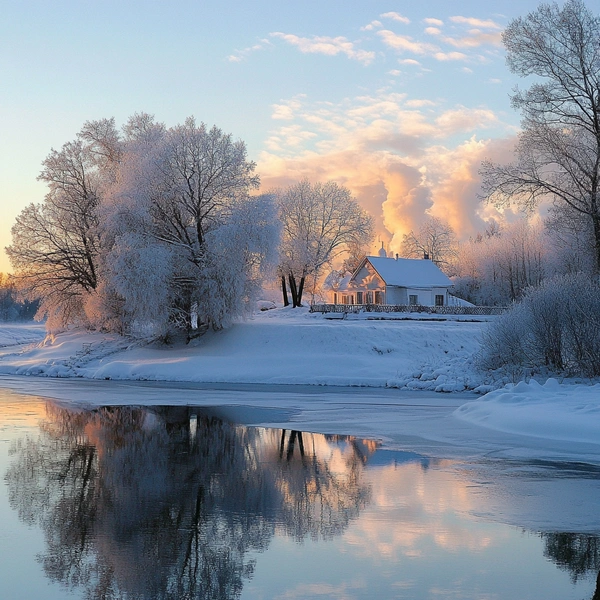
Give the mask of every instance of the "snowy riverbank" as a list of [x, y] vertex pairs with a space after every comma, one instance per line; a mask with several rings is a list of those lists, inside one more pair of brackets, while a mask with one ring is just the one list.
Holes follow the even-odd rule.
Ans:
[[277, 309], [256, 314], [252, 319], [221, 332], [210, 332], [189, 345], [141, 345], [116, 336], [75, 330], [58, 335], [54, 340], [46, 339], [40, 326], [0, 326], [0, 375], [33, 375], [46, 377], [210, 383], [279, 384], [330, 386], [357, 386], [445, 392], [474, 391], [487, 394], [459, 408], [454, 414], [457, 419], [498, 431], [565, 441], [600, 443], [600, 385], [580, 385], [552, 380], [542, 386], [535, 381], [513, 385], [476, 370], [475, 358], [486, 322], [409, 320], [369, 320], [363, 319], [331, 320], [305, 310]]

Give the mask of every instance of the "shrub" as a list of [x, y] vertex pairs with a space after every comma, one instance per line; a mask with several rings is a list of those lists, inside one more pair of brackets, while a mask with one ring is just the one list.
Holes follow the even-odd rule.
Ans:
[[538, 288], [529, 288], [521, 302], [515, 304], [492, 324], [484, 335], [479, 360], [480, 366], [486, 369], [494, 369], [504, 367], [538, 368], [545, 367], [557, 373], [578, 374], [592, 377], [600, 375], [600, 285], [598, 280], [582, 274], [558, 277], [547, 280]]

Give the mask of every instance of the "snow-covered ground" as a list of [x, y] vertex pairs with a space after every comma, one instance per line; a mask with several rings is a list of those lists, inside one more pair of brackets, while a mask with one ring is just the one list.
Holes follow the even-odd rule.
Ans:
[[[451, 320], [370, 320], [366, 318], [330, 319], [298, 309], [278, 309], [257, 313], [252, 319], [221, 332], [210, 332], [190, 344], [146, 345], [131, 342], [118, 336], [77, 331], [66, 332], [53, 339], [45, 338], [41, 326], [0, 326], [0, 375], [35, 375], [47, 377], [211, 383], [316, 385], [321, 386], [357, 386], [450, 392], [474, 391], [486, 394], [455, 408], [453, 419], [456, 426], [466, 423], [513, 435], [517, 434], [564, 443], [600, 444], [600, 384], [586, 385], [550, 380], [542, 385], [535, 381], [513, 384], [478, 371], [474, 360], [486, 322]], [[373, 396], [375, 404], [381, 402], [380, 396]]]

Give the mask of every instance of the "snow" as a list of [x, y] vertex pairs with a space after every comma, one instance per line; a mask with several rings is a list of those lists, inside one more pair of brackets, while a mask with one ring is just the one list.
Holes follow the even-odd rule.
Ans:
[[43, 325], [27, 323], [28, 324], [14, 323], [0, 323], [0, 348], [38, 342], [45, 337], [45, 330]]
[[448, 287], [452, 285], [452, 281], [430, 260], [426, 259], [389, 258], [368, 256], [368, 260], [386, 283], [387, 285], [417, 288], [444, 287]]
[[[518, 448], [524, 438], [531, 439], [530, 446], [537, 447], [535, 439], [544, 440], [544, 452], [600, 456], [600, 384], [589, 385], [553, 379], [540, 383], [534, 380], [513, 384], [477, 370], [475, 362], [480, 336], [488, 324], [483, 321], [370, 320], [366, 314], [334, 321], [304, 309], [280, 308], [257, 312], [253, 318], [222, 331], [210, 332], [186, 345], [182, 342], [165, 345], [135, 342], [118, 336], [74, 330], [46, 339], [40, 326], [0, 326], [0, 374], [14, 381], [14, 376], [33, 375], [56, 378], [80, 378], [100, 380], [170, 382], [230, 385], [267, 384], [270, 390], [278, 383], [281, 393], [257, 395], [266, 407], [267, 397], [273, 398], [271, 408], [283, 408], [293, 415], [311, 405], [311, 418], [302, 417], [315, 430], [346, 432], [343, 429], [392, 438], [397, 431], [412, 436], [411, 424], [424, 421], [422, 416], [399, 415], [381, 407], [390, 402], [395, 408], [402, 403], [388, 388], [418, 392], [464, 392], [460, 394], [423, 394], [423, 405], [430, 408], [429, 428], [438, 441], [451, 444], [455, 437], [473, 437], [486, 452], [499, 452], [502, 446]], [[356, 397], [341, 385], [374, 390]], [[442, 405], [449, 420], [440, 418], [437, 430], [435, 410]], [[156, 402], [165, 398], [155, 382], [152, 388]], [[38, 379], [40, 394], [52, 387]], [[222, 392], [221, 401], [225, 404], [235, 396]], [[135, 393], [119, 397], [134, 401]], [[481, 398], [466, 392], [486, 393]], [[411, 406], [419, 404], [414, 393]], [[346, 414], [346, 407], [352, 407], [352, 414]]]
[[370, 320], [366, 317], [333, 321], [320, 314], [310, 314], [307, 309], [288, 308], [258, 312], [252, 319], [218, 332], [209, 332], [189, 345], [145, 345], [133, 343], [113, 334], [99, 334], [74, 330], [60, 334], [56, 338], [0, 358], [0, 374], [21, 375], [42, 375], [54, 377], [81, 377], [101, 379], [322, 385], [388, 387], [449, 392], [475, 388], [485, 383], [484, 375], [476, 373], [473, 367], [473, 356], [478, 348], [483, 322], [404, 320]]
[[590, 385], [561, 385], [555, 378], [550, 378], [542, 385], [534, 380], [507, 385], [501, 389], [490, 392], [477, 401], [465, 404], [454, 412], [457, 417], [464, 420], [500, 431], [566, 441], [600, 444], [600, 384]]

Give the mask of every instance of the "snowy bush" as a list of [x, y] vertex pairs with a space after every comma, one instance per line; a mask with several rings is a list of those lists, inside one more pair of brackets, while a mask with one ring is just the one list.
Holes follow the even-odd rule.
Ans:
[[480, 365], [487, 369], [506, 367], [517, 367], [533, 369], [544, 367], [556, 372], [594, 376], [600, 375], [600, 285], [598, 281], [582, 274], [551, 278], [538, 287], [529, 289], [521, 302], [515, 304], [491, 326], [483, 337], [481, 353], [479, 359]]

